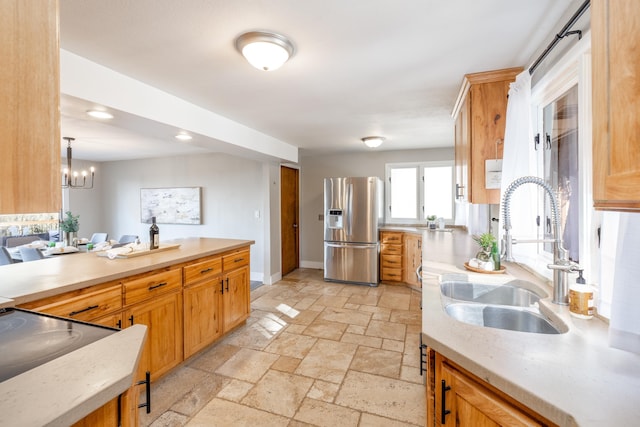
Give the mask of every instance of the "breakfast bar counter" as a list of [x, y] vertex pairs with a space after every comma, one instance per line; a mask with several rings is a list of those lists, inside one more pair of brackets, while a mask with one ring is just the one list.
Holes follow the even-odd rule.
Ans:
[[[422, 340], [425, 345], [485, 383], [548, 420], [561, 426], [607, 426], [636, 425], [640, 416], [640, 355], [614, 348], [608, 346], [608, 326], [601, 319], [582, 320], [569, 315], [569, 307], [550, 303], [550, 298], [544, 298], [539, 301], [541, 311], [563, 326], [560, 334], [547, 334], [513, 331], [465, 324], [449, 316], [443, 308], [439, 280], [446, 274], [465, 275], [470, 282], [485, 283], [504, 283], [515, 278], [529, 281], [549, 296], [552, 289], [547, 283], [513, 263], [506, 263], [506, 274], [483, 274], [466, 271], [464, 264], [478, 247], [463, 230], [452, 233], [424, 233], [423, 259]], [[436, 391], [436, 400], [441, 404]]]

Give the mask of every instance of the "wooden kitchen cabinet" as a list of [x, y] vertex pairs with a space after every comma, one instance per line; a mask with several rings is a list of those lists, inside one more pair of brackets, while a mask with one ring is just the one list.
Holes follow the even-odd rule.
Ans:
[[212, 343], [222, 335], [222, 293], [223, 289], [222, 266], [222, 259], [219, 255], [184, 267], [184, 292], [183, 296], [184, 312], [184, 355], [185, 359]]
[[427, 426], [432, 427], [441, 426], [474, 427], [482, 426], [486, 427], [497, 426], [513, 427], [518, 426], [555, 426], [551, 422], [532, 411], [479, 378], [448, 360], [438, 353], [428, 348], [427, 365]]
[[147, 325], [147, 339], [141, 356], [136, 378], [143, 379], [148, 370], [151, 374], [151, 380], [155, 381], [183, 361], [183, 315], [182, 292], [182, 272], [180, 268], [174, 268], [152, 273], [148, 273], [128, 279], [123, 282], [125, 307], [124, 317], [126, 326], [137, 324]]
[[640, 122], [638, 118], [640, 114], [640, 76], [638, 72], [640, 65], [640, 50], [637, 43], [640, 38], [640, 3], [636, 0], [592, 0], [591, 5], [592, 80], [593, 94], [592, 104], [593, 136], [593, 195], [595, 208], [603, 210], [640, 211]]
[[2, 152], [0, 159], [0, 214], [58, 212], [61, 207], [61, 200], [59, 102], [59, 29], [57, 0], [37, 0], [31, 1], [0, 1], [0, 50], [1, 66], [0, 101], [3, 111], [0, 115], [0, 148]]
[[411, 233], [405, 233], [404, 238], [404, 251], [405, 265], [406, 267], [404, 271], [404, 282], [410, 285], [421, 287], [421, 281], [418, 276], [418, 271], [417, 271], [422, 264], [422, 237], [419, 235]]
[[250, 311], [250, 285], [249, 250], [241, 250], [223, 256], [224, 286], [224, 290], [222, 294], [223, 308], [223, 330], [225, 333], [245, 321], [249, 315]]
[[381, 281], [395, 283], [401, 283], [404, 279], [404, 268], [403, 264], [404, 248], [404, 233], [397, 231], [382, 231], [380, 234], [380, 277]]
[[487, 189], [485, 183], [485, 161], [489, 159], [502, 159], [508, 90], [509, 85], [522, 70], [522, 67], [476, 73], [465, 75], [452, 115], [455, 119], [454, 148], [455, 157], [456, 199], [477, 204], [498, 204], [500, 200], [500, 189]]

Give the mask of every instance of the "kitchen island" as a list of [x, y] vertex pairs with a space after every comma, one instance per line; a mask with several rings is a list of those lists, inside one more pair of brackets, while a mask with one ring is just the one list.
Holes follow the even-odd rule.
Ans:
[[[441, 275], [451, 273], [466, 275], [470, 281], [485, 283], [503, 283], [516, 278], [530, 281], [547, 295], [551, 295], [551, 287], [543, 280], [512, 263], [505, 263], [508, 274], [487, 274], [471, 273], [464, 268], [464, 264], [478, 248], [463, 230], [450, 233], [424, 232], [423, 259], [422, 340], [425, 345], [439, 357], [445, 360], [446, 369], [471, 375], [473, 385], [486, 386], [487, 394], [521, 407], [516, 411], [562, 426], [592, 426], [635, 425], [640, 417], [640, 355], [608, 347], [607, 324], [599, 319], [584, 320], [569, 316], [569, 307], [552, 304], [549, 297], [542, 299], [540, 305], [548, 315], [564, 326], [564, 333], [553, 335], [512, 331], [471, 325], [457, 321], [448, 315], [443, 308], [439, 283]], [[433, 377], [428, 379], [435, 392], [427, 396], [428, 426], [441, 425], [441, 391], [446, 385], [434, 382]], [[446, 407], [453, 405], [455, 389], [446, 389]], [[432, 359], [427, 361], [431, 375], [441, 367]], [[447, 425], [455, 418], [454, 413], [445, 416]]]
[[[246, 320], [249, 312], [249, 248], [253, 241], [228, 239], [190, 238], [161, 243], [179, 247], [125, 259], [101, 257], [94, 253], [79, 253], [55, 256], [39, 261], [3, 266], [1, 272], [0, 304], [4, 306], [18, 306], [36, 311], [126, 329], [0, 383], [0, 408], [4, 420], [12, 425], [70, 425], [129, 389], [130, 394], [137, 395], [133, 383], [143, 379], [147, 371], [151, 372], [152, 381], [175, 367], [185, 359]], [[47, 410], [33, 410], [34, 403]]]

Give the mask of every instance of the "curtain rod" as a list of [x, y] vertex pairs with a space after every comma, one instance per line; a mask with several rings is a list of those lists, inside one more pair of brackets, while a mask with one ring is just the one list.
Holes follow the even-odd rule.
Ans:
[[582, 34], [581, 30], [573, 31], [569, 31], [582, 15], [590, 6], [590, 0], [586, 0], [569, 20], [561, 30], [555, 37], [553, 41], [546, 48], [529, 69], [529, 74], [532, 75], [535, 71], [535, 70], [546, 57], [554, 48], [559, 41], [563, 38], [569, 35], [576, 34], [581, 38]]

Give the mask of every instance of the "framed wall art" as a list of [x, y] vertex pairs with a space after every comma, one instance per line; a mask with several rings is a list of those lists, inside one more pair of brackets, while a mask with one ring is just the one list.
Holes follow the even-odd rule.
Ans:
[[151, 223], [151, 218], [155, 215], [157, 223], [172, 224], [201, 224], [202, 219], [201, 212], [201, 187], [178, 187], [174, 188], [141, 188], [140, 192], [141, 208], [141, 223]]

